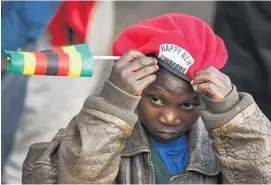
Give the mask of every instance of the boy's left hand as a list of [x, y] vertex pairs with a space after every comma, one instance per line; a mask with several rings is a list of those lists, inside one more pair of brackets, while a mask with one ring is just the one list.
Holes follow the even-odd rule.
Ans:
[[211, 66], [210, 66], [195, 73], [195, 75], [194, 79], [191, 83], [195, 91], [201, 94], [204, 93], [208, 93], [212, 99], [217, 101], [222, 99], [226, 97], [231, 91], [232, 90], [232, 86], [230, 78], [215, 68]]

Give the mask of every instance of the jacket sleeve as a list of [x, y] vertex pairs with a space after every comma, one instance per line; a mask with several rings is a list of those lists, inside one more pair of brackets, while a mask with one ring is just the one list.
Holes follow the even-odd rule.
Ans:
[[202, 119], [204, 120], [207, 130], [209, 130], [213, 139], [213, 143], [214, 151], [219, 162], [223, 179], [223, 183], [232, 183], [237, 184], [241, 183], [252, 184], [256, 183], [259, 184], [271, 184], [271, 123], [261, 111], [253, 99], [252, 96], [246, 93], [237, 93], [236, 89], [234, 86], [232, 92], [224, 99], [218, 102], [205, 97], [203, 98], [206, 108], [202, 113]]
[[[140, 98], [137, 96], [132, 96], [126, 93], [107, 80], [100, 94], [95, 96], [89, 96], [80, 112], [75, 116], [67, 127], [61, 134], [61, 139], [54, 139], [46, 148], [39, 152], [34, 150], [36, 147], [38, 151], [38, 146], [32, 146], [32, 151], [29, 152], [26, 160], [24, 164], [25, 168], [30, 166], [26, 161], [30, 161], [38, 153], [43, 153], [39, 159], [34, 159], [36, 167], [31, 167], [33, 172], [24, 173], [23, 177], [30, 183], [39, 183], [52, 182], [62, 184], [108, 184], [113, 183], [118, 173], [121, 156], [121, 153], [128, 139], [132, 132], [132, 129], [137, 120], [137, 116], [134, 112]], [[49, 181], [40, 177], [52, 173], [57, 169], [57, 181]], [[45, 163], [50, 164], [50, 166], [45, 167]], [[55, 164], [53, 160], [58, 160]], [[57, 168], [52, 168], [56, 164]], [[44, 164], [39, 167], [42, 162]]]

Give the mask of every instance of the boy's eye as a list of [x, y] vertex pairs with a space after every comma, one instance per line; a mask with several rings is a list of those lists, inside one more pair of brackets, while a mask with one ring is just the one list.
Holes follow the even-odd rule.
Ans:
[[151, 97], [150, 98], [151, 102], [158, 105], [163, 105], [162, 99], [161, 101], [158, 97], [153, 96]]
[[189, 103], [185, 103], [181, 105], [181, 107], [187, 110], [192, 110], [194, 107], [194, 105]]

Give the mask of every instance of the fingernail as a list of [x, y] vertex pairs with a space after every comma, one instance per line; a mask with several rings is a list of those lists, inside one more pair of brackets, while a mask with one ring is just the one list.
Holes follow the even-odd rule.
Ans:
[[136, 96], [141, 96], [142, 92], [143, 91], [141, 91], [137, 93]]
[[160, 68], [158, 67], [160, 66], [156, 65], [157, 70]]
[[197, 88], [197, 85], [193, 85], [193, 88], [196, 92]]
[[155, 64], [158, 64], [158, 62], [156, 58], [154, 58], [155, 62]]
[[189, 83], [192, 84], [193, 84], [193, 80]]

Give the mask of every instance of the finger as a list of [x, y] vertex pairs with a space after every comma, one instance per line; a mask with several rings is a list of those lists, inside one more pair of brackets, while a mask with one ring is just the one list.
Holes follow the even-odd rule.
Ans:
[[195, 73], [195, 77], [193, 81], [190, 83], [193, 85], [207, 82], [211, 82], [218, 86], [221, 84], [221, 78], [220, 76], [224, 73], [222, 73], [217, 69], [211, 66], [208, 67], [203, 69]]
[[140, 95], [145, 88], [153, 82], [155, 81], [156, 77], [156, 76], [157, 75], [154, 74], [150, 75], [142, 79], [137, 82], [140, 88], [138, 90], [136, 95]]
[[150, 65], [152, 66], [147, 66], [142, 68], [139, 70], [135, 72], [136, 79], [139, 80], [150, 75], [154, 73], [159, 69], [158, 65]]
[[195, 73], [194, 75], [196, 76], [201, 74], [202, 73], [206, 73], [204, 72], [211, 73], [216, 73], [220, 72], [220, 71], [212, 66], [208, 66], [208, 67], [202, 69], [196, 72]]
[[7, 63], [9, 62], [11, 62], [6, 59], [1, 58], [1, 72], [7, 72]]
[[157, 60], [155, 58], [151, 57], [139, 57], [141, 58], [134, 59], [131, 63], [130, 65], [127, 65], [127, 69], [130, 71], [134, 71], [133, 72], [141, 69], [147, 66], [154, 65], [158, 64], [157, 63]]
[[126, 52], [125, 52], [120, 58], [117, 62], [118, 65], [121, 66], [125, 65], [131, 61], [137, 58], [142, 57], [145, 55], [139, 51], [135, 50], [130, 50]]
[[195, 78], [197, 76], [201, 76], [203, 74], [208, 74], [214, 76], [216, 76], [219, 80], [224, 81], [225, 81], [225, 80], [227, 76], [223, 73], [217, 69], [211, 66], [208, 67], [203, 69], [199, 71], [194, 74]]
[[219, 87], [227, 86], [231, 85], [231, 81], [229, 77], [222, 73], [220, 74], [210, 73], [207, 72], [203, 73], [199, 74], [201, 75], [195, 76], [194, 80], [191, 81], [191, 84], [194, 85], [202, 83], [210, 82], [214, 84]]
[[213, 74], [205, 72], [206, 73], [201, 73], [200, 75], [196, 76], [195, 77], [193, 81], [191, 83], [192, 85], [196, 85], [204, 83], [209, 82], [217, 86], [217, 87], [221, 86], [221, 80], [215, 75], [217, 74]]
[[201, 94], [206, 92], [212, 95], [213, 96], [217, 96], [219, 94], [219, 90], [217, 86], [209, 82], [210, 83], [203, 83], [195, 85], [193, 87], [195, 91]]

